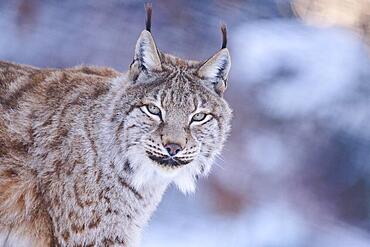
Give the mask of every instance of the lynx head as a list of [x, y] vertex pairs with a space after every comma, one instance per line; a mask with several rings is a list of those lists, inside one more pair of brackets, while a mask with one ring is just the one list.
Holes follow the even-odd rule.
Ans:
[[120, 100], [120, 104], [126, 113], [121, 127], [119, 136], [126, 145], [128, 158], [135, 177], [133, 183], [137, 186], [143, 185], [154, 176], [172, 181], [184, 192], [193, 191], [195, 187], [195, 182], [198, 176], [207, 174], [215, 157], [220, 151], [230, 128], [231, 110], [223, 97], [227, 84], [227, 78], [231, 64], [229, 52], [226, 46], [226, 27], [222, 26], [223, 41], [221, 50], [204, 62], [184, 60], [159, 51], [150, 32], [151, 7], [147, 7], [147, 25], [137, 41], [134, 58], [127, 75], [127, 81], [125, 85], [125, 93]]

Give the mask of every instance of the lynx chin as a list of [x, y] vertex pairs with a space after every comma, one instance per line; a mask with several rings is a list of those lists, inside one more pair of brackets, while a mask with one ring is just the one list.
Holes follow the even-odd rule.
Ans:
[[231, 111], [223, 96], [231, 63], [227, 44], [226, 27], [221, 28], [223, 36], [222, 48], [206, 61], [185, 60], [159, 51], [151, 34], [151, 6], [147, 5], [146, 29], [141, 33], [136, 44], [133, 61], [127, 72], [121, 73], [109, 68], [85, 66], [63, 69], [43, 69], [0, 61], [0, 246], [16, 247], [75, 246], [116, 246], [139, 247], [142, 227], [147, 223], [169, 184], [173, 183], [184, 193], [194, 191], [197, 178], [208, 174], [215, 156], [219, 153], [230, 129]]

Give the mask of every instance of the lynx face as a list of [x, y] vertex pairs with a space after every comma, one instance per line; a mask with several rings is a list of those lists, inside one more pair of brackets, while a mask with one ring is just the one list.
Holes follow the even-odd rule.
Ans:
[[[140, 155], [145, 157], [144, 165], [149, 165], [164, 176], [176, 177], [181, 180], [180, 176], [185, 176], [188, 183], [193, 181], [197, 175], [208, 173], [212, 161], [221, 148], [229, 128], [229, 121], [232, 113], [225, 101], [219, 96], [202, 85], [202, 80], [191, 71], [184, 71], [160, 73], [158, 78], [152, 82], [139, 82], [128, 91], [141, 91], [140, 87], [146, 86], [141, 95], [136, 95], [139, 99], [136, 104], [136, 108], [127, 117], [127, 122], [133, 123], [128, 126], [127, 133], [132, 137], [127, 140], [138, 140], [133, 142], [129, 149], [134, 151], [132, 156]], [[133, 161], [138, 158], [130, 157]]]
[[141, 186], [156, 175], [174, 181], [181, 190], [185, 192], [194, 190], [197, 177], [208, 173], [215, 156], [220, 152], [230, 127], [231, 111], [222, 96], [226, 86], [227, 77], [230, 67], [230, 57], [227, 49], [223, 48], [212, 57], [205, 62], [200, 62], [185, 60], [158, 51], [150, 32], [144, 30], [138, 39], [134, 60], [128, 73], [129, 83], [126, 88], [126, 97], [119, 103], [132, 106], [125, 118], [122, 131], [125, 138], [123, 142], [127, 144], [128, 157], [131, 165], [136, 171], [134, 182], [137, 186]]

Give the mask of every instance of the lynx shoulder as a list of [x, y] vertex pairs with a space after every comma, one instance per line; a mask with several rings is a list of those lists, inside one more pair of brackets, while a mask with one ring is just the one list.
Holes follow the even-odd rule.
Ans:
[[173, 182], [184, 193], [194, 191], [196, 179], [203, 175], [207, 175], [216, 156], [221, 150], [230, 128], [231, 110], [223, 98], [231, 62], [226, 43], [226, 28], [222, 27], [223, 39], [222, 48], [206, 61], [194, 61], [181, 59], [158, 50], [150, 31], [151, 6], [147, 6], [147, 17], [146, 28], [140, 35], [136, 45], [133, 61], [128, 71], [123, 73], [111, 69], [86, 66], [64, 69], [43, 69], [0, 61], [0, 242], [12, 246], [139, 246], [142, 229], [157, 206], [168, 185]]

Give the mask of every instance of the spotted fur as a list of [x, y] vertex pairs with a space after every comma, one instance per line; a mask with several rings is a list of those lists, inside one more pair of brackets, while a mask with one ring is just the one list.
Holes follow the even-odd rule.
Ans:
[[[67, 69], [43, 69], [0, 61], [0, 245], [15, 246], [139, 246], [140, 232], [159, 202], [167, 186], [173, 182], [184, 192], [194, 191], [197, 177], [207, 174], [215, 157], [220, 151], [230, 128], [231, 110], [223, 98], [230, 62], [228, 50], [224, 47], [207, 61], [203, 62], [184, 60], [158, 51], [148, 28], [141, 34], [137, 43], [133, 62], [127, 72], [121, 73], [111, 69], [83, 66]], [[182, 147], [181, 151], [173, 157], [168, 156], [165, 143], [175, 143]], [[191, 121], [193, 115], [204, 111], [206, 118], [200, 122]], [[152, 115], [146, 108], [153, 103], [160, 111], [160, 115]]]

